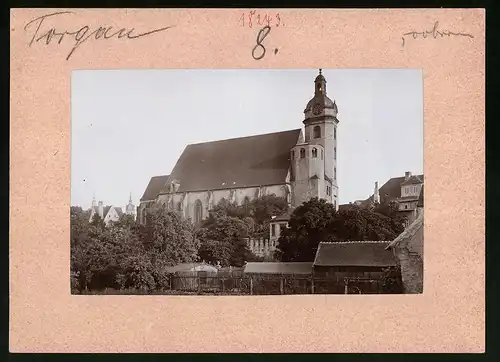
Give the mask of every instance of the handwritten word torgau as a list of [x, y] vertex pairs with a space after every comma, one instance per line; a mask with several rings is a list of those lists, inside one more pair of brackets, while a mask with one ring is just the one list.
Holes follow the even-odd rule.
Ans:
[[45, 20], [50, 17], [55, 17], [66, 14], [75, 14], [75, 12], [66, 11], [64, 12], [57, 12], [38, 17], [32, 20], [25, 25], [24, 30], [28, 32], [30, 28], [37, 27], [34, 31], [29, 45], [30, 47], [35, 43], [45, 40], [45, 44], [49, 45], [54, 38], [58, 38], [57, 44], [61, 44], [63, 40], [66, 36], [75, 41], [73, 47], [65, 59], [68, 60], [79, 46], [91, 38], [97, 40], [102, 39], [107, 40], [115, 37], [119, 39], [123, 38], [130, 39], [135, 39], [170, 29], [174, 26], [165, 27], [152, 30], [139, 34], [132, 34], [136, 30], [133, 28], [129, 29], [123, 28], [114, 31], [112, 26], [99, 26], [97, 29], [93, 30], [87, 25], [81, 27], [75, 31], [67, 31], [69, 30], [59, 31], [54, 27], [53, 27], [46, 31], [41, 28]]
[[471, 34], [459, 32], [458, 33], [445, 30], [442, 31], [438, 30], [439, 23], [440, 22], [436, 21], [432, 29], [419, 32], [414, 31], [408, 32], [403, 34], [402, 39], [402, 45], [404, 48], [405, 42], [405, 36], [412, 36], [414, 40], [420, 37], [425, 38], [431, 37], [435, 39], [439, 37], [449, 36], [447, 37], [456, 36], [461, 36], [473, 38], [475, 37]]

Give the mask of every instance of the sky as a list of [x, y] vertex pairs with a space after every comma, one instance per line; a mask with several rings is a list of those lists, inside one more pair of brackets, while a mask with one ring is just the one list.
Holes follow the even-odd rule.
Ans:
[[[314, 93], [314, 80], [318, 73], [318, 69], [276, 70], [220, 70], [81, 70], [72, 72], [71, 92], [71, 205], [89, 208], [94, 195], [106, 205], [126, 206], [131, 192], [133, 204], [137, 205], [151, 177], [170, 173], [180, 155], [188, 144], [276, 132], [303, 127], [303, 110]], [[323, 74], [327, 81], [327, 95], [337, 103], [339, 120], [337, 153], [338, 161], [337, 172], [340, 204], [368, 198], [373, 192], [375, 180], [381, 186], [392, 177], [403, 176], [406, 170], [416, 174], [423, 173], [423, 87], [421, 70], [403, 69], [324, 69]]]

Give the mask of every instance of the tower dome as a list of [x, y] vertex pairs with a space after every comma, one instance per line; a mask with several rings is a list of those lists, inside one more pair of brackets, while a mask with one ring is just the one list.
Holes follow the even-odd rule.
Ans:
[[322, 116], [331, 116], [336, 117], [338, 110], [336, 103], [327, 96], [326, 87], [327, 82], [325, 78], [322, 73], [322, 69], [319, 69], [319, 73], [314, 82], [315, 84], [315, 93], [312, 99], [308, 102], [304, 111], [305, 116], [305, 120]]

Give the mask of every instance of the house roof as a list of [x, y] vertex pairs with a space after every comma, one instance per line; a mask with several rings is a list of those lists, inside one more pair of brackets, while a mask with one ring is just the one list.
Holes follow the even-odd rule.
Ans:
[[289, 208], [286, 212], [270, 220], [270, 223], [287, 221], [290, 219], [292, 212], [293, 214], [293, 209], [291, 208]]
[[392, 253], [386, 249], [389, 243], [388, 241], [351, 241], [349, 242], [321, 242], [318, 247], [314, 262], [314, 266], [371, 266], [382, 267], [395, 266], [397, 262]]
[[423, 213], [421, 213], [398, 237], [388, 244], [387, 243], [386, 249], [392, 248], [397, 246], [401, 243], [405, 241], [407, 241], [413, 238], [413, 236], [417, 233], [419, 229], [423, 227], [424, 223], [424, 218]]
[[419, 199], [418, 197], [417, 207], [423, 207], [424, 205], [424, 185], [422, 185], [420, 192]]
[[312, 273], [312, 264], [314, 263], [308, 262], [248, 262], [245, 266], [244, 273], [257, 274], [297, 274], [308, 275]]
[[179, 181], [178, 192], [209, 190], [284, 184], [290, 167], [290, 150], [297, 142], [301, 133], [300, 128], [288, 131], [224, 140], [188, 145], [178, 160], [171, 174], [169, 179]]
[[422, 184], [420, 183], [423, 183], [423, 175], [413, 175], [409, 177], [408, 180], [403, 181], [401, 185]]
[[169, 176], [170, 175], [163, 175], [161, 176], [155, 176], [151, 178], [142, 197], [141, 197], [140, 201], [148, 201], [156, 199], [156, 198], [165, 184], [167, 183]]
[[[401, 177], [397, 177], [389, 179], [383, 186], [379, 188], [380, 203], [386, 203], [384, 202], [394, 201], [401, 197], [401, 187], [405, 181], [405, 176]], [[411, 176], [407, 182], [411, 182], [418, 183], [423, 183], [424, 175], [417, 175]], [[368, 206], [373, 199], [373, 193], [369, 198], [363, 201], [362, 206]]]

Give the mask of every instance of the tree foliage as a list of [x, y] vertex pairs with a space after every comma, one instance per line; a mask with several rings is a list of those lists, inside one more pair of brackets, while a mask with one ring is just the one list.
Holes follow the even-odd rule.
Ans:
[[277, 245], [276, 258], [283, 261], [313, 261], [319, 242], [323, 241], [332, 242], [374, 240], [392, 240], [404, 230], [401, 220], [390, 206], [384, 205], [377, 209], [366, 209], [353, 205], [337, 212], [333, 205], [321, 199], [314, 198], [295, 209], [289, 220], [289, 228], [281, 235]]
[[251, 253], [245, 239], [254, 237], [267, 236], [269, 229], [269, 221], [271, 217], [286, 212], [288, 205], [286, 200], [273, 194], [260, 197], [251, 201], [247, 199], [240, 205], [236, 203], [223, 199], [214, 207], [210, 210], [209, 217], [205, 220], [197, 234], [201, 242], [200, 250], [198, 254], [200, 259], [206, 262], [214, 264], [218, 262], [224, 266], [241, 266], [248, 261], [256, 261], [261, 259]]
[[129, 216], [124, 216], [106, 228], [103, 221], [97, 214], [89, 224], [89, 215], [76, 208], [71, 210], [71, 282], [72, 288], [82, 291], [86, 289], [99, 290], [106, 288], [132, 288], [150, 291], [163, 288], [168, 285], [167, 267], [181, 262], [191, 262], [196, 259], [199, 243], [194, 236], [193, 227], [188, 221], [183, 221], [174, 213], [169, 212], [161, 206], [148, 210], [147, 225], [139, 226]]

